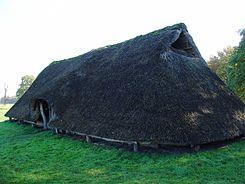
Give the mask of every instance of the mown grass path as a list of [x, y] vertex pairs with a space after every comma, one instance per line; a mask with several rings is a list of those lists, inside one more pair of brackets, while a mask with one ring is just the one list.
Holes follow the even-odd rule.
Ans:
[[178, 155], [170, 154], [156, 154], [134, 153], [81, 142], [65, 136], [56, 135], [49, 131], [44, 131], [24, 125], [19, 125], [6, 121], [4, 123], [3, 113], [8, 109], [0, 106], [0, 142], [0, 183], [71, 183], [211, 183], [245, 183], [245, 141], [236, 142], [224, 148], [192, 154], [187, 153]]

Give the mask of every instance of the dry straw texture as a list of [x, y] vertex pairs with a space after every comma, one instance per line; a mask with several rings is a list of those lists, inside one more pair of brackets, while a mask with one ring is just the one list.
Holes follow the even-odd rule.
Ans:
[[37, 100], [43, 100], [48, 103], [50, 119], [49, 126], [66, 130], [70, 130], [103, 137], [122, 140], [145, 141], [162, 144], [173, 145], [182, 145], [201, 144], [225, 140], [244, 135], [245, 131], [244, 118], [244, 105], [207, 66], [194, 43], [184, 24], [178, 24], [117, 44], [94, 50], [77, 57], [52, 63], [42, 71], [28, 91], [24, 95], [11, 109], [6, 115], [14, 118], [35, 121], [39, 118], [40, 114], [35, 106]]

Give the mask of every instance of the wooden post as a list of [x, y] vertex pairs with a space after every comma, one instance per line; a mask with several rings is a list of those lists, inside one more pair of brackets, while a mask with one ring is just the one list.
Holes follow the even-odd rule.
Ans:
[[200, 149], [200, 145], [191, 145], [192, 150], [196, 152], [198, 152]]
[[47, 121], [44, 111], [42, 103], [39, 103], [40, 107], [40, 112], [42, 116], [43, 120], [43, 125], [44, 129], [47, 129]]
[[156, 144], [153, 144], [153, 148], [158, 149], [159, 149], [160, 145], [158, 143], [154, 143]]
[[138, 143], [137, 142], [133, 144], [133, 150], [134, 152], [138, 152]]
[[200, 145], [195, 145], [194, 147], [194, 151], [197, 152], [200, 150]]
[[86, 141], [87, 143], [91, 143], [91, 138], [90, 137], [86, 135]]

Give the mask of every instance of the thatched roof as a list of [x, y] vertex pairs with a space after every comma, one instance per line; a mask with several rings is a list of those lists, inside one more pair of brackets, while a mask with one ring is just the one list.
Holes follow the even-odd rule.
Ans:
[[39, 99], [47, 101], [52, 114], [49, 124], [50, 127], [55, 127], [113, 139], [156, 142], [161, 144], [180, 145], [200, 144], [221, 141], [244, 135], [245, 131], [244, 116], [244, 105], [207, 66], [194, 43], [184, 24], [177, 24], [121, 43], [94, 50], [80, 56], [52, 63], [42, 71], [29, 89], [19, 101], [7, 112], [6, 116], [14, 118], [35, 121], [37, 117], [37, 110], [34, 103]]

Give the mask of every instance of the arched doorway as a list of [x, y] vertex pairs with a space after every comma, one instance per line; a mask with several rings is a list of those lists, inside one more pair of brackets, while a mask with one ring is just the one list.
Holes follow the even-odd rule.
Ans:
[[49, 128], [48, 127], [48, 123], [50, 118], [49, 110], [49, 106], [47, 101], [42, 99], [38, 99], [37, 101], [36, 99], [35, 105], [35, 109], [38, 113], [38, 115], [37, 124], [41, 125], [45, 129]]

